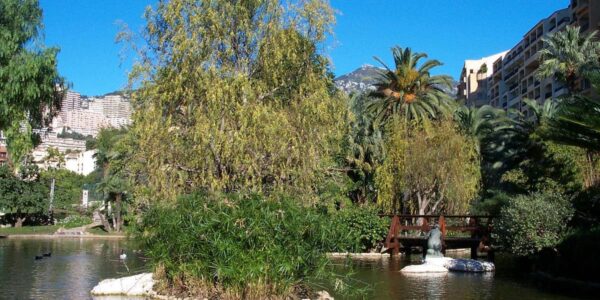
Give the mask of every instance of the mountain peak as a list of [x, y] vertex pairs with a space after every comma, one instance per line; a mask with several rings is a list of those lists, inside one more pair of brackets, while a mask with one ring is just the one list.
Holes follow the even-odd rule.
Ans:
[[[375, 89], [374, 84], [381, 80], [382, 73], [385, 69], [368, 64], [363, 64], [362, 66], [347, 74], [342, 75], [334, 79], [335, 85], [341, 90], [349, 94], [356, 93], [360, 93], [373, 90]], [[451, 89], [445, 89], [445, 92], [452, 96], [456, 96], [458, 83], [453, 80]]]

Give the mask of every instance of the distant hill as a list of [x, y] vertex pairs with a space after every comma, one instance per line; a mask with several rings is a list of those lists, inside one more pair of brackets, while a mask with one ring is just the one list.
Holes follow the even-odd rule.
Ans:
[[363, 92], [374, 89], [373, 84], [379, 80], [380, 76], [380, 72], [385, 69], [376, 67], [369, 65], [363, 65], [363, 66], [355, 70], [350, 73], [340, 76], [334, 79], [334, 81], [337, 87], [342, 90], [349, 94], [357, 92]]
[[[385, 69], [369, 65], [364, 65], [359, 68], [347, 74], [338, 77], [334, 79], [335, 85], [340, 89], [349, 94], [359, 92], [363, 92], [371, 90], [375, 90], [373, 84], [377, 82], [381, 77], [380, 72], [385, 70]], [[456, 96], [458, 89], [457, 90], [458, 82], [452, 80], [452, 89], [445, 89], [445, 92], [454, 97]]]

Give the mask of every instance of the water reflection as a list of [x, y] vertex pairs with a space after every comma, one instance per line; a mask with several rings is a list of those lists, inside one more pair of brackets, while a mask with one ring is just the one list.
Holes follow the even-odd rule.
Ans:
[[[90, 299], [89, 292], [96, 283], [103, 279], [140, 273], [146, 271], [143, 259], [133, 251], [137, 248], [132, 244], [122, 240], [56, 239], [0, 239], [0, 299]], [[372, 285], [372, 291], [367, 298], [372, 299], [569, 299], [542, 291], [528, 284], [513, 273], [507, 272], [505, 267], [499, 264], [497, 273], [478, 274], [452, 273], [433, 276], [409, 276], [400, 272], [401, 268], [410, 263], [418, 263], [421, 256], [415, 255], [409, 260], [402, 258], [391, 258], [352, 261], [355, 283], [362, 286], [366, 284]], [[345, 266], [345, 260], [334, 261], [335, 270], [341, 274], [347, 273], [349, 268]], [[51, 251], [53, 256], [36, 261], [34, 256]], [[121, 249], [125, 249], [127, 256], [126, 265], [118, 259]], [[96, 300], [123, 300], [123, 297], [97, 297]], [[336, 299], [347, 299], [332, 292]], [[331, 287], [323, 288], [333, 291]]]
[[[352, 268], [354, 272], [353, 278], [358, 282], [364, 282], [372, 284], [372, 290], [368, 297], [370, 299], [508, 299], [570, 299], [565, 297], [548, 293], [529, 285], [513, 274], [508, 274], [501, 272], [480, 274], [466, 273], [449, 273], [420, 275], [416, 274], [404, 274], [399, 271], [406, 265], [420, 262], [420, 257], [416, 255], [407, 260], [402, 258], [391, 258], [356, 260], [352, 262]], [[347, 271], [348, 267], [342, 267], [344, 260], [336, 261], [334, 269], [341, 274]], [[339, 295], [335, 299], [346, 299]]]
[[[139, 273], [145, 270], [143, 259], [134, 253], [134, 245], [123, 240], [73, 239], [0, 239], [0, 298], [17, 299], [90, 299], [89, 290], [102, 279]], [[128, 255], [127, 266], [117, 257], [123, 248]], [[40, 260], [34, 260], [35, 255], [51, 252], [51, 257]]]

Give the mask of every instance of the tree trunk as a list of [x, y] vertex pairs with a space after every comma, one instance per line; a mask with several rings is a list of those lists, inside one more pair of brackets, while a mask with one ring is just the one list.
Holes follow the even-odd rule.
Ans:
[[586, 155], [586, 159], [588, 164], [588, 183], [586, 187], [588, 188], [596, 185], [597, 184], [597, 180], [595, 172], [595, 163], [596, 161], [594, 152], [590, 151], [587, 151]]
[[112, 227], [111, 227], [109, 222], [108, 221], [108, 203], [109, 202], [105, 201], [105, 206], [104, 213], [100, 213], [99, 215], [101, 219], [101, 221], [106, 231], [112, 231]]
[[100, 213], [99, 216], [101, 220], [101, 222], [106, 231], [110, 232], [112, 229], [108, 221], [106, 216], [102, 213]]
[[116, 220], [114, 224], [115, 228], [116, 231], [119, 232], [121, 231], [122, 219], [121, 211], [122, 203], [122, 195], [123, 194], [119, 193], [116, 195], [115, 202], [115, 211], [113, 215], [116, 215]]
[[111, 207], [111, 214], [112, 222], [113, 230], [115, 230], [117, 225], [115, 217], [115, 211], [116, 210], [112, 209], [112, 204], [110, 205]]
[[26, 217], [17, 217], [14, 227], [17, 228], [21, 228], [23, 224], [26, 219]]

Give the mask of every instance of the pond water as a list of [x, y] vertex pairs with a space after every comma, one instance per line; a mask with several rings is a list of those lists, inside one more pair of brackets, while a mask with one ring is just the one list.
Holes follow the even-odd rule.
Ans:
[[[446, 274], [438, 275], [429, 274], [425, 275], [414, 274], [410, 275], [401, 273], [400, 269], [409, 264], [418, 264], [421, 259], [421, 255], [413, 255], [408, 259], [403, 257], [393, 258], [353, 260], [350, 264], [352, 265], [352, 284], [359, 288], [366, 283], [371, 285], [366, 294], [368, 299], [489, 299], [575, 299], [563, 295], [559, 295], [545, 291], [534, 286], [525, 276], [510, 268], [511, 264], [501, 256], [497, 257], [496, 265], [497, 269], [494, 273], [476, 274], [450, 272]], [[345, 260], [334, 260], [338, 274], [346, 273], [349, 268]], [[336, 299], [344, 299], [349, 298], [337, 295]], [[360, 299], [366, 296], [354, 297]]]
[[[144, 261], [140, 254], [134, 253], [135, 248], [132, 243], [119, 239], [58, 238], [32, 239], [12, 238], [8, 239], [0, 239], [0, 299], [90, 299], [90, 290], [102, 279], [136, 274], [145, 271]], [[35, 256], [51, 251], [51, 256], [35, 261]], [[123, 248], [128, 258], [124, 261], [118, 259]]]
[[[137, 252], [134, 244], [125, 240], [107, 239], [0, 239], [0, 299], [91, 299], [89, 291], [102, 279], [131, 275], [146, 271], [144, 258]], [[367, 284], [373, 285], [367, 299], [572, 299], [567, 297], [546, 292], [533, 286], [519, 274], [505, 268], [501, 260], [497, 262], [498, 271], [493, 274], [471, 274], [451, 273], [441, 276], [406, 276], [398, 271], [411, 262], [403, 258], [385, 258], [374, 260], [360, 260], [352, 262], [354, 274], [352, 276], [357, 287], [363, 287]], [[343, 259], [334, 263], [337, 272], [342, 274], [349, 270]], [[35, 261], [35, 256], [52, 251], [51, 257]], [[122, 248], [128, 255], [124, 263], [118, 258]], [[416, 263], [421, 258], [414, 254], [412, 263]], [[98, 298], [99, 299], [132, 299], [120, 297]], [[333, 294], [338, 300], [347, 298]]]

